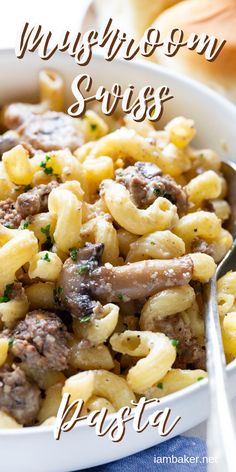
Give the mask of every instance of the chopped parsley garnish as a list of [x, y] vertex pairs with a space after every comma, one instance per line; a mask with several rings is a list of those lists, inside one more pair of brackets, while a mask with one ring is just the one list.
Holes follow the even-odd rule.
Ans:
[[32, 187], [29, 183], [29, 185], [24, 186], [24, 192], [27, 192], [32, 189]]
[[3, 296], [0, 297], [0, 303], [4, 303], [9, 301], [10, 300], [10, 296], [12, 292], [14, 284], [14, 283], [10, 284], [7, 284], [4, 292]]
[[40, 166], [43, 170], [46, 175], [49, 175], [58, 176], [58, 174], [55, 174], [52, 167], [51, 166], [47, 166], [48, 161], [52, 158], [51, 157], [47, 155], [46, 154], [44, 162], [43, 160], [42, 162], [41, 160]]
[[200, 381], [204, 379], [204, 377], [201, 377], [197, 378], [197, 381]]
[[151, 245], [155, 245], [155, 242], [153, 241], [150, 242]]
[[55, 303], [60, 304], [61, 304], [61, 295], [63, 291], [63, 288], [61, 287], [57, 287], [53, 289], [53, 294]]
[[46, 252], [44, 256], [43, 255], [42, 260], [49, 262], [52, 260], [50, 258], [48, 252]]
[[91, 319], [91, 315], [85, 315], [80, 319], [80, 323], [84, 323], [90, 321]]
[[24, 222], [21, 226], [20, 228], [23, 229], [27, 229], [29, 226], [29, 222]]
[[12, 228], [11, 224], [7, 223], [4, 223], [4, 226], [7, 228], [12, 229]]
[[41, 232], [45, 235], [46, 239], [45, 245], [46, 243], [47, 248], [51, 247], [53, 243], [50, 235], [50, 224], [46, 225], [45, 227], [41, 227]]
[[57, 175], [53, 173], [53, 168], [51, 167], [46, 167], [44, 170], [45, 174], [50, 175]]
[[92, 131], [95, 131], [97, 129], [97, 125], [93, 123], [91, 123], [90, 126]]
[[81, 275], [82, 275], [88, 272], [89, 270], [89, 264], [82, 264], [78, 267], [77, 272]]
[[8, 338], [8, 343], [9, 347], [13, 347], [12, 346], [14, 342], [14, 338], [12, 337], [10, 338]]
[[157, 385], [157, 388], [162, 389], [163, 389], [163, 383], [159, 382]]
[[47, 238], [50, 237], [50, 224], [46, 225], [45, 227], [41, 227], [41, 231]]
[[156, 187], [153, 189], [153, 191], [154, 195], [159, 196], [161, 196], [162, 192], [160, 188]]
[[173, 340], [172, 338], [171, 343], [174, 347], [177, 347], [179, 345], [179, 341], [174, 339]]
[[50, 156], [46, 155], [45, 157], [45, 161], [41, 161], [40, 166], [40, 167], [45, 168], [47, 163], [51, 158]]
[[177, 203], [176, 202], [176, 199], [169, 193], [159, 187], [155, 187], [153, 190], [154, 195], [158, 197], [162, 197], [167, 199], [173, 204]]
[[119, 294], [118, 296], [119, 300], [123, 301], [124, 299], [123, 294]]
[[73, 261], [76, 262], [77, 260], [78, 249], [75, 247], [73, 247], [69, 249], [70, 253], [70, 256]]

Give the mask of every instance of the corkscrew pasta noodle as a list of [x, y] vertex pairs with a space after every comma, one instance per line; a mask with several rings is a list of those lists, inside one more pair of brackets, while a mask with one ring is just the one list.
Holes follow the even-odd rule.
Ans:
[[122, 227], [128, 231], [135, 234], [140, 235], [151, 232], [155, 230], [164, 230], [172, 227], [177, 218], [176, 207], [167, 200], [161, 197], [157, 198], [153, 204], [149, 206], [149, 208], [145, 210], [139, 209], [134, 205], [127, 190], [121, 185], [112, 181], [104, 181], [104, 196], [106, 204], [114, 220]]
[[144, 331], [126, 331], [123, 333], [113, 335], [110, 340], [113, 350], [136, 357], [144, 357], [144, 359], [139, 360], [135, 366], [130, 369], [127, 375], [127, 381], [133, 391], [140, 394], [160, 380], [168, 371], [174, 363], [176, 356], [176, 349], [168, 338], [162, 333], [155, 333]]
[[161, 291], [149, 298], [142, 308], [140, 319], [140, 325], [143, 330], [149, 329], [154, 330], [155, 328], [155, 320], [164, 318], [186, 310], [192, 305], [195, 299], [195, 293], [193, 289], [190, 285], [187, 285], [179, 287], [175, 287], [164, 290]]
[[103, 316], [99, 319], [91, 320], [91, 322], [85, 324], [81, 324], [78, 320], [74, 320], [73, 325], [74, 331], [77, 336], [88, 340], [94, 345], [98, 345], [104, 343], [111, 335], [114, 331], [116, 327], [118, 321], [119, 313], [119, 307], [113, 304], [108, 304], [103, 306]]

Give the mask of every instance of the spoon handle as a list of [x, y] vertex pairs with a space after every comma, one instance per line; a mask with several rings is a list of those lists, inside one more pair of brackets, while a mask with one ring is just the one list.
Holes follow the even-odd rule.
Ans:
[[216, 277], [213, 277], [210, 282], [205, 288], [205, 324], [206, 336], [207, 362], [209, 381], [209, 416], [207, 428], [207, 434], [208, 456], [212, 458], [212, 463], [209, 461], [208, 470], [214, 472], [235, 472], [236, 442], [235, 429], [233, 423], [233, 414], [231, 404], [227, 394], [226, 362], [222, 343], [220, 323], [217, 302], [216, 281]]

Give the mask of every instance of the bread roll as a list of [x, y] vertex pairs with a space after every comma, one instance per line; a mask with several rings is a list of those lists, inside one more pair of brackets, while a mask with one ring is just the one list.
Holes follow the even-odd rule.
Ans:
[[110, 0], [112, 1], [104, 0], [95, 0], [94, 3], [97, 19], [97, 23], [100, 27], [108, 18], [113, 18], [115, 24], [131, 36], [137, 39], [142, 36], [146, 28], [148, 28], [159, 14], [160, 14], [166, 9], [178, 3], [181, 0]]
[[[141, 37], [145, 30], [150, 27], [156, 17], [162, 13], [165, 10], [171, 7], [179, 2], [181, 0], [129, 0], [131, 9], [132, 9], [131, 13], [133, 20], [133, 24], [134, 34], [139, 37]], [[126, 4], [128, 1], [126, 0]]]
[[236, 0], [189, 0], [180, 3], [161, 14], [156, 20], [154, 24], [155, 28], [159, 29], [163, 38], [173, 28], [178, 27], [184, 31], [184, 36], [186, 40], [191, 33], [199, 34], [204, 33], [214, 36], [220, 40], [225, 39], [226, 43], [214, 62], [208, 62], [203, 55], [198, 55], [195, 51], [191, 51], [186, 48], [181, 48], [176, 55], [172, 58], [163, 55], [160, 50], [156, 52], [156, 60], [160, 63], [170, 68], [202, 81], [227, 95], [232, 100], [236, 102]]

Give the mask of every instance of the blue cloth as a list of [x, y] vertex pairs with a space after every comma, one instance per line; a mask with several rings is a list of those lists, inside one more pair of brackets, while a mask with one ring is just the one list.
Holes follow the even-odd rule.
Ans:
[[[137, 472], [141, 471], [146, 472], [194, 472], [206, 472], [207, 470], [206, 458], [207, 454], [206, 445], [202, 439], [178, 436], [163, 443], [123, 459], [103, 465], [86, 469], [86, 472]], [[168, 458], [168, 463], [160, 463], [164, 458]], [[192, 463], [185, 461], [189, 461], [193, 456]]]

